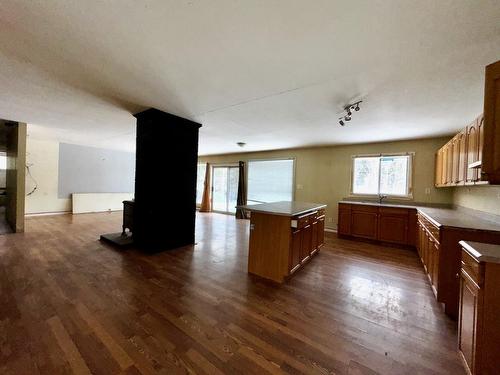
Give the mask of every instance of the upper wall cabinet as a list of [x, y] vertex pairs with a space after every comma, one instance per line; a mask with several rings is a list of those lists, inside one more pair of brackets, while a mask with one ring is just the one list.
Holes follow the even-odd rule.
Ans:
[[488, 181], [492, 184], [500, 184], [500, 61], [486, 67], [485, 78], [484, 120], [484, 141], [481, 171], [482, 175], [481, 178]]
[[500, 184], [500, 61], [486, 67], [484, 110], [484, 115], [481, 115], [454, 137], [436, 153], [435, 187], [489, 184]]

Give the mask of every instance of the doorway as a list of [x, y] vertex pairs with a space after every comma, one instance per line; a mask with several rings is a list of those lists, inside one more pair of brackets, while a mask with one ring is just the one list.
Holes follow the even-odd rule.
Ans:
[[239, 176], [239, 168], [235, 166], [213, 166], [212, 173], [212, 210], [216, 212], [227, 213], [233, 214], [236, 212], [237, 196]]

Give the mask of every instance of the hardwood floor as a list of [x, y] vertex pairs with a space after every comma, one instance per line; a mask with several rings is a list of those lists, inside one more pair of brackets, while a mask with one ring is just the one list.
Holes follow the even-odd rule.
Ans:
[[247, 274], [248, 222], [217, 214], [197, 214], [197, 246], [147, 256], [134, 250], [119, 252], [97, 241], [99, 234], [121, 230], [121, 213], [30, 217], [26, 224], [26, 233], [0, 236], [0, 374], [7, 374], [182, 374], [191, 373], [214, 374], [261, 374], [265, 373], [316, 374], [464, 374], [457, 352], [455, 324], [445, 316], [435, 301], [415, 252], [338, 239], [332, 234], [328, 234], [327, 243], [318, 256], [285, 285], [278, 286]]
[[12, 230], [6, 220], [5, 215], [5, 208], [4, 206], [0, 206], [0, 235], [11, 233], [12, 233]]

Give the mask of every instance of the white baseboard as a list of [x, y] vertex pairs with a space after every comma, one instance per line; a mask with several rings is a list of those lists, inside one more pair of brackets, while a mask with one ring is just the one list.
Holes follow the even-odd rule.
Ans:
[[71, 214], [71, 211], [58, 211], [56, 212], [49, 212], [31, 213], [26, 213], [25, 216], [26, 217], [46, 216], [61, 215], [67, 214]]
[[332, 228], [329, 228], [325, 227], [325, 232], [328, 232], [337, 233], [337, 230]]
[[133, 193], [72, 193], [72, 210], [73, 214], [101, 212], [119, 211], [123, 209], [123, 201], [133, 199], [134, 195]]

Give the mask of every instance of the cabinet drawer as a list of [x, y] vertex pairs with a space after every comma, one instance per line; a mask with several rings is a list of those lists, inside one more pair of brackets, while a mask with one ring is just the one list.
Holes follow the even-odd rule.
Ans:
[[378, 213], [379, 209], [380, 208], [376, 206], [364, 205], [353, 204], [351, 210], [354, 212], [363, 212]]
[[379, 212], [381, 215], [394, 216], [408, 216], [408, 210], [404, 208], [383, 207], [382, 207], [379, 208]]
[[437, 227], [423, 216], [424, 215], [418, 214], [418, 221], [420, 225], [421, 226], [432, 236], [434, 240], [440, 243], [440, 231], [438, 227]]
[[294, 217], [292, 220], [292, 227], [295, 227], [294, 225], [294, 221], [296, 222], [296, 228], [300, 229], [305, 227], [308, 225], [312, 224], [315, 218], [316, 213], [309, 213], [300, 216]]
[[462, 248], [462, 257], [461, 266], [464, 272], [479, 286], [481, 286], [484, 278], [484, 272], [483, 265], [478, 262], [472, 257]]
[[316, 214], [316, 218], [319, 218], [325, 216], [326, 210], [324, 209], [319, 209]]

